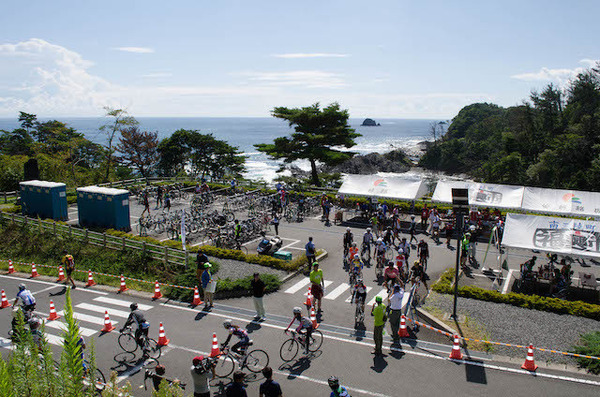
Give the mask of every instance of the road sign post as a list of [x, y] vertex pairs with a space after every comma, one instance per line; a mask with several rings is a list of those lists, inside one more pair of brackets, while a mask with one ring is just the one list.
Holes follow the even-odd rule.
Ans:
[[456, 321], [458, 321], [457, 310], [458, 284], [459, 268], [461, 252], [461, 242], [463, 238], [463, 223], [464, 217], [468, 212], [469, 204], [468, 193], [468, 189], [462, 189], [452, 188], [452, 201], [456, 219], [457, 240], [456, 261], [455, 267], [454, 288], [453, 314], [450, 316]]

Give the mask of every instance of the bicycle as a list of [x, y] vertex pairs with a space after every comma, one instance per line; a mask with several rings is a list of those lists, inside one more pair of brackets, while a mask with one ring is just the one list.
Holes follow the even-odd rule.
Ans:
[[356, 304], [355, 313], [355, 325], [360, 324], [364, 322], [364, 299], [362, 298], [357, 298], [354, 303]]
[[106, 385], [106, 379], [104, 375], [100, 369], [96, 367], [94, 373], [93, 379], [91, 380], [89, 371], [90, 365], [88, 360], [84, 358], [83, 363], [85, 364], [84, 369], [84, 384], [87, 386], [94, 384], [95, 389], [99, 392], [101, 392], [105, 389]]
[[[291, 330], [286, 332], [286, 334], [291, 333], [291, 337], [282, 343], [280, 350], [280, 358], [286, 362], [292, 361], [298, 353], [300, 347], [306, 348], [305, 338], [303, 338], [295, 331]], [[309, 342], [308, 350], [313, 353], [319, 350], [323, 341], [323, 334], [317, 330], [313, 330]]]
[[[370, 263], [371, 256], [370, 243], [364, 242], [363, 242], [361, 246], [361, 257], [363, 260], [363, 261], [365, 264]], [[366, 253], [366, 257], [365, 255]]]
[[124, 351], [129, 353], [133, 353], [140, 347], [144, 355], [156, 360], [160, 357], [161, 353], [161, 348], [157, 345], [157, 341], [145, 335], [140, 335], [141, 340], [141, 344], [137, 341], [134, 335], [131, 327], [126, 327], [125, 331], [120, 334], [118, 338], [118, 342], [120, 346]]
[[253, 343], [251, 340], [250, 343], [242, 349], [242, 354], [230, 351], [229, 347], [223, 347], [221, 350], [221, 356], [214, 358], [219, 360], [219, 362], [214, 362], [215, 375], [222, 378], [229, 376], [234, 370], [236, 361], [237, 362], [240, 370], [245, 368], [254, 373], [260, 373], [269, 363], [269, 356], [264, 350], [258, 349], [247, 352], [247, 350]]
[[382, 277], [385, 263], [385, 255], [378, 255], [377, 257], [376, 272], [376, 276], [378, 280]]

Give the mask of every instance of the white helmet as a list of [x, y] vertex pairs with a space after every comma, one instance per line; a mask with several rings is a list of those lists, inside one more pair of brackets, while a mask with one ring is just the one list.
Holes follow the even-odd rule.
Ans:
[[296, 314], [300, 314], [302, 313], [302, 309], [299, 307], [294, 307], [293, 309], [293, 313]]
[[377, 243], [382, 243], [383, 241], [383, 239], [382, 238], [378, 238], [377, 241]]
[[226, 319], [223, 323], [224, 328], [230, 328], [232, 324], [232, 320], [228, 319]]
[[470, 228], [471, 231], [475, 231], [476, 230], [476, 226], [475, 225], [471, 225]]
[[371, 228], [370, 227], [366, 229], [367, 232], [371, 232]]
[[349, 227], [347, 227], [346, 231], [349, 232], [351, 231], [351, 228]]

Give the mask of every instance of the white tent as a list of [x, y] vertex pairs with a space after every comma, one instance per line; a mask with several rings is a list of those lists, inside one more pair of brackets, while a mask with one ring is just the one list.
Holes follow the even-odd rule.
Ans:
[[565, 214], [580, 216], [600, 216], [600, 193], [569, 190], [549, 189], [529, 187], [525, 187], [522, 205], [522, 209], [529, 211]]
[[338, 192], [339, 194], [355, 196], [363, 196], [405, 200], [415, 200], [421, 197], [427, 193], [427, 187], [420, 178], [412, 178], [399, 174], [392, 175], [388, 174], [384, 175], [347, 175], [343, 183]]
[[432, 197], [433, 202], [452, 203], [452, 188], [464, 188], [469, 190], [469, 204], [479, 206], [501, 208], [521, 208], [522, 199], [523, 197], [524, 187], [520, 186], [490, 184], [462, 181], [438, 181], [436, 188]]
[[509, 213], [506, 218], [506, 222], [502, 242], [502, 246], [536, 250], [584, 256], [600, 257], [598, 240], [600, 236], [600, 222], [542, 216], [515, 214]]

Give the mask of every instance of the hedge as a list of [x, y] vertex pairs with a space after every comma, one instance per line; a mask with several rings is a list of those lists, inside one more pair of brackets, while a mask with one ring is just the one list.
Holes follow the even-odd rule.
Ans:
[[[494, 290], [487, 290], [482, 288], [471, 286], [458, 286], [458, 295], [462, 297], [498, 303], [503, 303], [519, 307], [544, 311], [562, 314], [568, 314], [577, 316], [590, 318], [596, 320], [600, 320], [600, 305], [591, 304], [581, 301], [568, 301], [557, 298], [545, 297], [534, 295], [529, 295], [511, 292], [506, 295]], [[447, 294], [454, 294], [454, 288], [453, 283], [455, 270], [452, 268], [446, 270], [432, 287], [434, 291]]]

